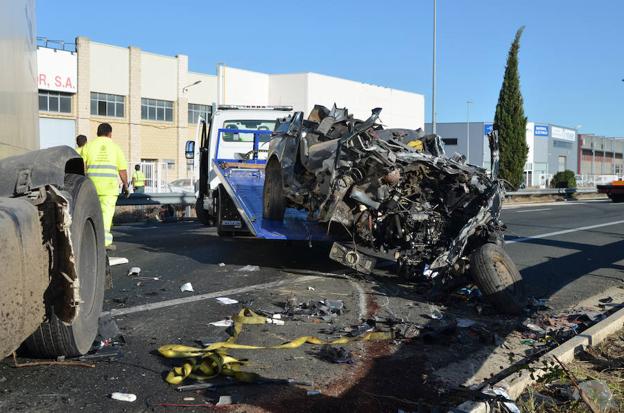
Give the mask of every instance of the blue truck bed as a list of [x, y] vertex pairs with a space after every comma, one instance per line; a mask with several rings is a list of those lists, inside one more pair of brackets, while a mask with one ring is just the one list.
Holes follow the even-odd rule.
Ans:
[[316, 222], [308, 220], [306, 211], [302, 211], [287, 207], [283, 221], [271, 221], [263, 218], [263, 207], [264, 161], [257, 161], [215, 160], [214, 168], [222, 184], [234, 203], [243, 220], [252, 234], [258, 238], [290, 240], [330, 240], [324, 228]]

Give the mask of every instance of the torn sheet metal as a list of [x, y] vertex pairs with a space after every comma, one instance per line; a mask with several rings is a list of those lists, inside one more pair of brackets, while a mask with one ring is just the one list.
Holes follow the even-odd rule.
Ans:
[[[381, 253], [392, 253], [397, 261], [399, 273], [410, 278], [422, 277], [426, 270], [444, 275], [456, 271], [460, 260], [487, 242], [501, 242], [504, 227], [499, 217], [504, 191], [502, 183], [497, 179], [498, 165], [498, 142], [496, 133], [489, 135], [492, 158], [492, 176], [485, 169], [466, 163], [463, 155], [445, 156], [443, 140], [437, 135], [426, 135], [420, 130], [384, 129], [378, 120], [382, 110], [376, 107], [366, 121], [356, 119], [344, 108], [327, 108], [317, 105], [306, 120], [300, 112], [280, 121], [271, 139], [268, 162], [279, 161], [282, 174], [282, 190], [287, 206], [307, 210], [310, 218], [324, 224], [336, 239], [346, 241], [333, 246], [330, 257], [347, 266], [366, 273], [371, 271], [375, 261], [365, 259], [360, 262], [360, 247]], [[276, 184], [265, 180], [265, 185]]]

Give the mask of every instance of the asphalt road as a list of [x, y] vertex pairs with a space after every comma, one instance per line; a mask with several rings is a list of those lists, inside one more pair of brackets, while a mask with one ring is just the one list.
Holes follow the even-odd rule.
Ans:
[[[16, 369], [9, 358], [0, 363], [0, 411], [176, 411], [155, 404], [169, 402], [192, 404], [214, 399], [224, 392], [176, 393], [161, 378], [172, 365], [154, 352], [160, 345], [172, 343], [195, 345], [196, 339], [223, 340], [224, 331], [208, 324], [232, 315], [241, 306], [220, 304], [215, 298], [223, 294], [258, 309], [279, 312], [283, 303], [294, 296], [301, 300], [329, 298], [344, 300], [346, 310], [333, 325], [311, 320], [290, 321], [284, 326], [248, 327], [240, 342], [270, 344], [306, 335], [334, 338], [343, 327], [357, 323], [361, 316], [394, 314], [423, 325], [432, 306], [412, 285], [397, 284], [393, 277], [362, 279], [319, 276], [318, 272], [344, 274], [345, 270], [327, 258], [330, 244], [219, 238], [213, 228], [206, 228], [193, 221], [173, 224], [130, 224], [115, 227], [114, 233], [118, 249], [114, 255], [126, 257], [131, 263], [113, 267], [114, 288], [105, 297], [105, 311], [111, 311], [127, 341], [120, 360], [96, 363], [94, 370], [53, 366]], [[488, 359], [504, 365], [508, 350], [497, 355], [496, 345], [485, 345], [466, 336], [439, 343], [354, 345], [354, 365], [334, 365], [318, 359], [318, 347], [308, 346], [287, 352], [274, 350], [237, 356], [252, 358], [250, 368], [269, 378], [293, 378], [314, 383], [312, 387], [256, 386], [228, 388], [226, 393], [245, 404], [239, 411], [294, 411], [330, 411], [418, 409], [412, 404], [402, 404], [375, 394], [393, 394], [395, 398], [417, 398], [432, 403], [450, 397], [430, 378], [436, 371], [451, 378], [448, 382], [464, 383], [474, 374], [487, 377], [492, 367], [485, 368]], [[506, 249], [521, 270], [529, 296], [548, 299], [555, 312], [624, 285], [624, 249], [624, 204], [593, 201], [504, 208], [503, 218], [508, 226]], [[486, 323], [501, 336], [511, 338], [518, 319], [496, 316], [476, 316], [473, 309], [449, 302], [445, 311], [459, 317], [470, 317]], [[113, 391], [136, 393], [139, 399], [134, 403], [117, 402], [106, 397]], [[131, 265], [141, 267], [141, 278], [126, 276]], [[182, 293], [179, 288], [183, 283], [192, 282], [194, 293]], [[322, 396], [306, 396], [305, 390], [322, 389]], [[466, 373], [460, 368], [464, 359], [472, 360]], [[240, 271], [247, 265], [259, 266], [258, 271]], [[193, 401], [184, 401], [183, 396], [194, 397]]]

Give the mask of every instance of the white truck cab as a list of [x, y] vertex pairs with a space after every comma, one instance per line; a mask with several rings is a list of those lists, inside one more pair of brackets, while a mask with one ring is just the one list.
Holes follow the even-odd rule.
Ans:
[[[197, 130], [197, 135], [195, 141], [187, 141], [186, 154], [187, 159], [193, 159], [195, 173], [198, 184], [196, 210], [199, 220], [206, 225], [217, 223], [218, 209], [218, 195], [220, 182], [214, 170], [213, 159], [243, 160], [255, 151], [254, 156], [261, 160], [267, 157], [270, 135], [279, 119], [292, 114], [292, 107], [287, 106], [213, 105], [212, 117], [205, 121], [200, 118]], [[258, 147], [254, 148], [254, 131], [262, 132]]]

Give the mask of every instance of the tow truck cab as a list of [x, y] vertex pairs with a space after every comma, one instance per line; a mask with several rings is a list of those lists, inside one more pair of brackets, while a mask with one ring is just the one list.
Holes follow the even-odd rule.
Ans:
[[278, 119], [292, 114], [292, 107], [280, 106], [213, 105], [212, 116], [207, 120], [199, 119], [196, 140], [186, 142], [186, 158], [195, 162], [194, 167], [197, 183], [197, 194], [196, 211], [199, 221], [206, 225], [216, 225], [220, 235], [230, 235], [247, 232], [247, 228], [236, 207], [221, 182], [215, 170], [215, 159], [226, 159], [234, 162], [248, 160], [266, 161], [271, 133]]

